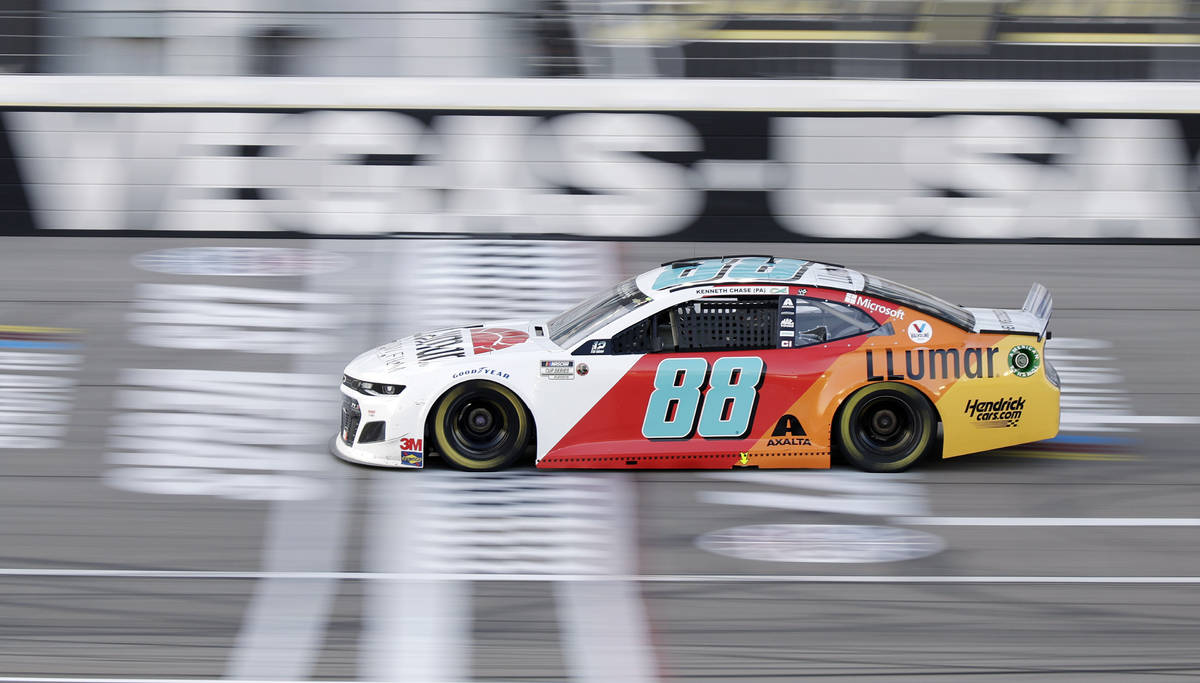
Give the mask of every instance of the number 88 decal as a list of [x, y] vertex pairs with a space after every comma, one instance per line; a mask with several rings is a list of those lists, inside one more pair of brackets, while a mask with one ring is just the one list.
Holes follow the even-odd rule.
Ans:
[[701, 395], [701, 389], [708, 374], [708, 362], [701, 358], [666, 359], [659, 364], [654, 380], [654, 390], [650, 395], [642, 430], [644, 437], [651, 439], [682, 439], [690, 437], [694, 427], [697, 435], [706, 438], [743, 438], [749, 429], [758, 395], [757, 387], [763, 375], [764, 363], [760, 357], [725, 357], [714, 361], [707, 394]]

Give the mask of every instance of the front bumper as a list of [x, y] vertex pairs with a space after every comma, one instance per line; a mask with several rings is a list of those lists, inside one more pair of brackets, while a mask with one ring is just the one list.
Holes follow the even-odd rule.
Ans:
[[419, 407], [400, 396], [369, 396], [357, 393], [344, 386], [340, 389], [343, 395], [339, 433], [332, 439], [330, 450], [333, 454], [346, 461], [366, 465], [395, 468], [423, 468], [425, 454], [422, 424]]
[[[411, 454], [406, 457], [405, 452], [395, 447], [379, 452], [364, 445], [353, 447], [346, 445], [339, 434], [331, 439], [330, 448], [331, 453], [340, 459], [356, 464], [380, 467], [416, 469], [422, 468], [424, 463], [423, 454], [414, 458]], [[386, 446], [385, 442], [371, 446]]]

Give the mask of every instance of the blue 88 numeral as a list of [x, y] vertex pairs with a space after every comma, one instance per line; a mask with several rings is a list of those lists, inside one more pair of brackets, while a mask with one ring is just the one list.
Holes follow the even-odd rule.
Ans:
[[[706, 438], [741, 437], [748, 431], [757, 398], [757, 387], [764, 370], [763, 360], [758, 357], [725, 357], [714, 362], [707, 395], [700, 394], [709, 370], [707, 361], [700, 358], [666, 359], [659, 364], [644, 419], [642, 433], [648, 439], [681, 439], [690, 436], [695, 425], [697, 435]], [[699, 410], [699, 423], [695, 422]]]

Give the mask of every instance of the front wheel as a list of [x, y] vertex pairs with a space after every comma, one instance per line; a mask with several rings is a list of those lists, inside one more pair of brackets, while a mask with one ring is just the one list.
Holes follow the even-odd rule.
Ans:
[[431, 426], [438, 450], [450, 465], [457, 469], [473, 471], [491, 471], [510, 465], [522, 455], [530, 439], [530, 419], [520, 399], [506, 387], [489, 382], [469, 382], [454, 387], [443, 396], [434, 411]]
[[851, 396], [843, 405], [839, 413], [835, 428], [842, 453], [851, 464], [862, 470], [872, 472], [897, 472], [908, 468], [929, 451], [934, 441], [936, 423], [933, 409], [924, 395], [911, 386], [897, 383], [880, 383], [863, 388]]

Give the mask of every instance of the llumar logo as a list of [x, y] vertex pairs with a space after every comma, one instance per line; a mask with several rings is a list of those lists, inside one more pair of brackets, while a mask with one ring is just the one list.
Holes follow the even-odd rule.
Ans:
[[1025, 398], [1017, 396], [991, 401], [983, 401], [976, 399], [972, 399], [967, 402], [964, 413], [982, 427], [1013, 427], [1017, 426], [1025, 405]]
[[904, 320], [904, 311], [898, 308], [894, 308], [854, 293], [847, 293], [845, 297], [846, 303], [852, 304], [870, 311], [881, 313], [900, 320]]
[[903, 362], [896, 358], [892, 349], [883, 349], [883, 359], [879, 358], [874, 351], [866, 351], [866, 372], [868, 381], [875, 381], [908, 379], [917, 380], [926, 378], [930, 379], [991, 378], [995, 376], [995, 358], [1000, 350], [996, 348], [968, 348], [960, 350], [956, 348], [942, 349], [921, 349], [904, 351]]

